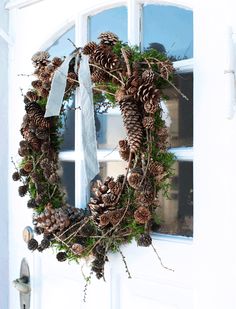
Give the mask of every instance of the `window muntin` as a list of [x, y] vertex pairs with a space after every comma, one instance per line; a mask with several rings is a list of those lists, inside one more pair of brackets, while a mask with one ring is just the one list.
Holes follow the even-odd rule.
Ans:
[[142, 31], [143, 35], [143, 40], [142, 45], [143, 49], [153, 48], [157, 48], [159, 51], [163, 52], [174, 61], [191, 58], [193, 57], [193, 21], [192, 23], [193, 16], [192, 11], [180, 8], [174, 6], [156, 5], [143, 5], [143, 9], [142, 22], [143, 27]]

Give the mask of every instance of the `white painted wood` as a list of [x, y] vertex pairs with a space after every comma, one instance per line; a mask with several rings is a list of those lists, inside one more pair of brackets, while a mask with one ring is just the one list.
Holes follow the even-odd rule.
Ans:
[[[9, 196], [9, 236], [11, 245], [10, 252], [10, 278], [15, 279], [18, 274], [21, 259], [24, 255], [29, 261], [32, 277], [33, 288], [32, 303], [34, 309], [94, 308], [113, 309], [133, 307], [133, 303], [138, 308], [143, 308], [144, 304], [149, 308], [173, 309], [180, 308], [193, 309], [193, 250], [194, 244], [191, 239], [171, 236], [155, 236], [153, 243], [166, 266], [174, 268], [176, 272], [171, 272], [163, 269], [151, 248], [138, 248], [135, 243], [123, 248], [130, 270], [133, 276], [133, 280], [128, 280], [120, 256], [116, 254], [109, 257], [111, 263], [107, 267], [106, 283], [94, 280], [88, 291], [88, 301], [85, 305], [82, 300], [82, 292], [84, 281], [80, 273], [80, 266], [56, 262], [55, 257], [50, 251], [46, 254], [30, 253], [27, 249], [22, 239], [21, 234], [22, 229], [31, 222], [31, 215], [29, 210], [25, 208], [26, 199], [20, 199], [17, 195], [17, 185], [9, 180], [10, 191]], [[10, 144], [9, 151], [10, 155], [16, 155], [18, 146], [15, 140], [20, 140], [19, 127], [24, 113], [21, 94], [19, 88], [28, 89], [29, 79], [16, 76], [21, 73], [30, 73], [32, 70], [30, 58], [34, 52], [50, 43], [59, 36], [74, 20], [79, 29], [76, 29], [76, 45], [81, 46], [87, 41], [87, 17], [114, 6], [127, 5], [129, 12], [129, 42], [139, 44], [139, 22], [135, 19], [139, 12], [139, 3], [135, 1], [97, 1], [93, 0], [81, 1], [73, 0], [61, 1], [55, 12], [55, 0], [45, 0], [33, 5], [19, 9], [13, 6], [10, 12], [10, 34], [14, 43], [10, 50], [10, 67], [9, 112], [11, 116], [9, 120], [9, 140]], [[60, 157], [64, 160], [77, 162], [76, 174], [79, 180], [79, 147], [73, 152], [62, 152]], [[16, 291], [10, 290], [10, 309], [18, 308], [18, 296]], [[193, 155], [192, 150], [181, 149], [179, 155], [192, 161]], [[191, 7], [192, 1], [176, 1], [176, 4]], [[105, 160], [106, 153], [99, 152], [100, 160]], [[118, 160], [116, 151], [111, 154], [113, 160]], [[83, 270], [88, 273], [85, 265]], [[79, 110], [77, 116], [79, 121]], [[56, 14], [56, 18], [51, 17]], [[182, 63], [182, 68], [186, 64]], [[75, 198], [79, 200], [79, 195]]]

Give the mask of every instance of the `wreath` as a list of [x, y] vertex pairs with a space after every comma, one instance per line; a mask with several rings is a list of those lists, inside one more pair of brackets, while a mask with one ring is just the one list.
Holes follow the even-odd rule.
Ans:
[[[31, 87], [24, 96], [25, 112], [20, 131], [23, 138], [19, 144], [20, 163], [15, 166], [16, 170], [13, 174], [13, 180], [22, 182], [18, 190], [21, 197], [28, 195], [27, 207], [33, 209], [33, 224], [38, 240], [33, 237], [27, 242], [29, 250], [41, 252], [50, 247], [56, 248], [56, 257], [58, 261], [73, 260], [78, 261], [83, 258], [91, 257], [91, 273], [95, 273], [99, 279], [104, 277], [104, 267], [109, 252], [119, 252], [125, 264], [126, 272], [130, 275], [125, 258], [121, 250], [121, 245], [129, 243], [135, 238], [138, 246], [153, 247], [150, 233], [152, 224], [156, 217], [156, 210], [159, 205], [158, 197], [161, 191], [167, 194], [174, 159], [174, 155], [168, 152], [168, 132], [164, 118], [161, 101], [165, 99], [164, 90], [170, 86], [176, 88], [173, 83], [173, 64], [166, 56], [151, 48], [141, 53], [137, 47], [130, 47], [111, 32], [104, 32], [99, 37], [100, 43], [90, 42], [82, 48], [77, 48], [69, 63], [63, 104], [58, 116], [45, 118], [44, 115], [54, 75], [61, 67], [66, 58], [55, 57], [51, 60], [48, 51], [37, 52], [31, 59], [35, 68], [33, 75], [37, 78], [31, 82]], [[95, 111], [99, 113], [116, 106], [120, 107], [127, 138], [118, 142], [120, 158], [127, 162], [126, 172], [115, 179], [111, 176], [102, 181], [98, 180], [91, 188], [92, 195], [86, 209], [73, 207], [67, 203], [66, 194], [61, 182], [59, 155], [60, 147], [63, 141], [63, 130], [65, 114], [70, 99], [79, 85], [78, 75], [79, 59], [83, 54], [89, 57]]]

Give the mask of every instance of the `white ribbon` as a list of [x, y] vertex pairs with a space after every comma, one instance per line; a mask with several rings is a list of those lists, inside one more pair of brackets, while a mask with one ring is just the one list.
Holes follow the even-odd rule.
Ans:
[[61, 113], [60, 112], [66, 87], [67, 77], [70, 62], [75, 55], [76, 54], [72, 53], [66, 58], [60, 67], [56, 70], [52, 80], [51, 87], [46, 107], [46, 111], [44, 117], [48, 117], [57, 116]]
[[81, 105], [82, 119], [81, 118], [82, 136], [82, 148], [84, 161], [85, 173], [85, 179], [83, 178], [88, 189], [91, 180], [99, 173], [99, 166], [97, 158], [97, 149], [96, 134], [94, 114], [93, 96], [92, 89], [92, 85], [89, 64], [88, 60], [88, 56], [82, 55], [80, 63], [79, 72], [79, 81], [80, 85], [79, 92], [79, 101]]

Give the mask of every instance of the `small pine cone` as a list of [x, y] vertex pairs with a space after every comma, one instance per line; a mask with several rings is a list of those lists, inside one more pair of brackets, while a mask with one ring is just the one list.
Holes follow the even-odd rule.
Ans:
[[42, 88], [38, 90], [39, 97], [40, 96], [43, 98], [47, 98], [49, 94], [49, 91], [47, 89], [43, 88]]
[[93, 53], [91, 59], [90, 57], [91, 62], [94, 62], [101, 66], [103, 68], [107, 70], [113, 70], [117, 68], [119, 63], [119, 60], [117, 56], [112, 52], [110, 48], [103, 46], [105, 45], [101, 45], [97, 47]]
[[99, 217], [99, 226], [102, 227], [107, 226], [110, 222], [109, 216], [108, 212], [103, 214]]
[[42, 81], [40, 80], [34, 80], [35, 81], [32, 81], [31, 85], [33, 85], [31, 86], [37, 90], [40, 90], [42, 87]]
[[41, 204], [43, 200], [43, 196], [40, 194], [38, 194], [35, 199], [35, 203], [38, 205], [40, 205]]
[[17, 171], [12, 174], [12, 178], [15, 182], [16, 181], [20, 180], [20, 176], [21, 177], [18, 171]]
[[148, 168], [150, 173], [155, 176], [159, 176], [163, 174], [164, 174], [164, 168], [160, 163], [152, 161], [149, 165], [149, 167]]
[[56, 68], [60, 66], [63, 62], [63, 60], [62, 59], [58, 57], [54, 57], [51, 62], [54, 67]]
[[144, 103], [152, 99], [153, 101], [154, 99], [155, 98], [159, 98], [160, 96], [160, 91], [152, 84], [146, 83], [144, 83], [140, 85], [137, 92], [137, 98], [143, 103]]
[[67, 259], [67, 254], [64, 252], [58, 252], [56, 256], [57, 260], [60, 262], [66, 261]]
[[107, 176], [104, 182], [104, 185], [108, 186], [109, 182], [114, 180], [114, 178], [113, 177]]
[[26, 104], [30, 103], [31, 102], [28, 97], [24, 96], [23, 102]]
[[50, 127], [50, 123], [48, 119], [44, 118], [44, 113], [39, 104], [38, 104], [34, 102], [27, 104], [25, 107], [26, 112], [29, 117], [35, 124], [41, 128], [48, 128]]
[[50, 247], [50, 243], [51, 244], [49, 239], [45, 237], [44, 237], [41, 242], [40, 245], [40, 246], [42, 249], [43, 250], [44, 250]]
[[49, 152], [49, 151], [51, 147], [50, 142], [44, 142], [41, 146], [41, 151], [44, 153]]
[[72, 249], [75, 254], [80, 255], [82, 254], [84, 250], [84, 246], [80, 245], [82, 244], [76, 243], [72, 245]]
[[137, 241], [138, 246], [148, 247], [149, 246], [152, 244], [152, 239], [150, 235], [145, 233], [146, 234], [141, 234], [138, 240]]
[[33, 167], [33, 162], [31, 161], [27, 161], [24, 165], [23, 169], [28, 173], [30, 173], [32, 171]]
[[142, 192], [138, 195], [137, 199], [137, 203], [140, 205], [148, 206], [153, 204], [154, 202], [154, 195], [153, 193], [155, 192], [148, 193], [150, 194], [143, 192]]
[[151, 85], [153, 82], [155, 77], [155, 73], [150, 69], [145, 70], [142, 74], [142, 78], [144, 81], [146, 83]]
[[37, 65], [42, 64], [44, 65], [48, 63], [49, 62], [48, 59], [50, 56], [48, 52], [46, 51], [39, 51], [37, 52], [33, 55], [31, 59], [34, 65], [37, 66]]
[[92, 41], [88, 43], [84, 46], [83, 50], [83, 54], [86, 55], [91, 55], [95, 50], [98, 46], [95, 42]]
[[143, 124], [144, 128], [153, 130], [154, 128], [154, 121], [155, 121], [153, 117], [144, 117], [143, 122]]
[[121, 191], [122, 185], [122, 183], [120, 182], [111, 181], [108, 185], [109, 188], [111, 193], [112, 193], [118, 196]]
[[132, 95], [132, 96], [136, 97], [136, 95], [138, 91], [141, 81], [139, 75], [135, 74], [134, 74], [130, 77], [129, 78], [126, 83], [125, 88], [128, 94]]
[[105, 261], [103, 256], [101, 259], [96, 259], [92, 262], [92, 266], [91, 269], [94, 273], [95, 272], [97, 279], [101, 279], [104, 275], [104, 267]]
[[48, 138], [49, 136], [49, 132], [43, 128], [36, 128], [35, 133], [36, 137], [41, 140], [44, 140]]
[[35, 201], [35, 199], [31, 199], [27, 202], [27, 206], [28, 208], [32, 208], [32, 209], [37, 207], [37, 205]]
[[137, 102], [135, 101], [131, 95], [124, 97], [124, 99], [120, 102], [119, 102], [123, 120], [125, 128], [127, 133], [128, 141], [130, 147], [130, 151], [134, 153], [138, 151], [141, 145], [143, 137], [143, 127], [141, 121], [141, 116]]
[[20, 147], [18, 150], [18, 154], [22, 157], [24, 157], [28, 155], [29, 155], [29, 149], [24, 147]]
[[31, 172], [30, 174], [31, 180], [35, 183], [39, 182], [40, 180], [40, 175], [39, 174], [35, 172]]
[[52, 184], [56, 184], [59, 180], [60, 179], [57, 173], [52, 173], [48, 179], [49, 183]]
[[143, 178], [143, 174], [141, 169], [135, 168], [131, 170], [127, 177], [127, 180], [130, 186], [135, 189], [139, 189], [140, 185], [141, 182]]
[[21, 176], [28, 176], [29, 175], [29, 171], [28, 173], [24, 168], [20, 168], [19, 173]]
[[33, 251], [37, 249], [38, 247], [38, 241], [35, 239], [33, 238], [29, 240], [27, 245], [29, 250]]
[[36, 234], [37, 235], [41, 235], [43, 233], [43, 229], [41, 228], [36, 226], [35, 228], [34, 226], [34, 231]]
[[144, 224], [148, 222], [150, 220], [151, 216], [150, 212], [146, 207], [142, 206], [140, 206], [134, 213], [134, 217], [136, 222], [140, 224]]
[[29, 102], [34, 102], [38, 100], [38, 96], [37, 93], [36, 93], [32, 91], [28, 91], [26, 94], [26, 96], [29, 100]]
[[118, 224], [118, 223], [121, 219], [123, 217], [124, 211], [123, 209], [116, 209], [118, 210], [110, 211], [109, 214], [109, 220], [112, 225], [114, 225]]
[[167, 60], [165, 61], [164, 61], [160, 63], [159, 63], [158, 67], [159, 67], [160, 76], [164, 79], [168, 80], [171, 74], [172, 76], [174, 69], [174, 68], [172, 63], [168, 60]]
[[100, 83], [105, 82], [108, 80], [108, 74], [102, 70], [98, 69], [97, 69], [92, 73], [91, 78], [92, 82], [96, 83]]
[[24, 197], [26, 194], [28, 190], [28, 185], [23, 185], [18, 188], [18, 192], [20, 197]]
[[117, 196], [111, 193], [107, 193], [107, 194], [102, 195], [102, 199], [103, 203], [107, 206], [111, 206], [114, 205], [114, 204], [116, 201]]
[[151, 101], [146, 101], [144, 104], [144, 109], [146, 112], [147, 113], [153, 114], [157, 111], [159, 106], [158, 107], [158, 102], [154, 100], [149, 100]]
[[87, 224], [83, 226], [80, 230], [80, 235], [85, 236], [83, 237], [88, 237], [92, 235], [94, 235], [95, 231], [95, 228], [93, 224], [87, 223]]
[[55, 66], [51, 64], [48, 64], [45, 68], [45, 72], [49, 73], [50, 74], [54, 73], [55, 69]]
[[39, 80], [40, 80], [43, 82], [41, 83], [50, 82], [51, 74], [44, 70], [44, 71], [41, 72], [39, 76]]
[[119, 40], [118, 36], [115, 34], [111, 32], [104, 32], [99, 35], [98, 39], [100, 39], [100, 43], [106, 45], [110, 45], [112, 46], [116, 44]]

